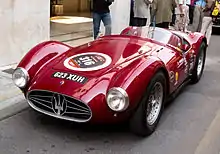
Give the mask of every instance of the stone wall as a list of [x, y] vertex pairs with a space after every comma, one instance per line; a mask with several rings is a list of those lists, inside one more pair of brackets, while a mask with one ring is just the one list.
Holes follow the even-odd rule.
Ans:
[[0, 0], [0, 39], [0, 66], [12, 64], [20, 61], [21, 59], [29, 50], [31, 48], [38, 43], [43, 42], [41, 41], [49, 40], [49, 22], [50, 0]]

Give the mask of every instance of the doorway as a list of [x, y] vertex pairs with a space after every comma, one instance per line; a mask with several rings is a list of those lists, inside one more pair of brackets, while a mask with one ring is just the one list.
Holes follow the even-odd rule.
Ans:
[[71, 41], [79, 39], [88, 37], [92, 37], [92, 19], [91, 15], [92, 5], [92, 0], [50, 0], [50, 31], [51, 39], [60, 41], [65, 42]]

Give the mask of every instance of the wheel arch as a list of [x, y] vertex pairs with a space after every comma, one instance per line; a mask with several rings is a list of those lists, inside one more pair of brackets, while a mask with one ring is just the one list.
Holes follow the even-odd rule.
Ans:
[[199, 37], [201, 38], [198, 38], [197, 42], [195, 47], [197, 47], [193, 50], [195, 50], [198, 55], [198, 53], [199, 49], [202, 43], [204, 42], [205, 44], [205, 52], [207, 48], [207, 38], [206, 37], [202, 35], [202, 36]]
[[17, 66], [17, 67], [21, 67], [25, 69], [29, 74], [29, 75], [31, 78], [35, 76], [37, 73], [53, 60], [65, 52], [71, 49], [71, 47], [60, 42], [54, 41], [47, 41], [40, 43], [35, 46], [29, 50], [19, 63]]
[[151, 80], [155, 75], [157, 73], [161, 71], [164, 75], [166, 79], [165, 84], [166, 82], [165, 92], [166, 92], [165, 96], [169, 95], [170, 89], [169, 78], [169, 74], [163, 62], [157, 58], [153, 58], [146, 61], [146, 59], [142, 61], [137, 65], [130, 67], [132, 69], [128, 71], [128, 68], [126, 72], [125, 72], [121, 70], [120, 73], [114, 76], [112, 81], [114, 81], [115, 82], [111, 82], [108, 89], [112, 88], [113, 87], [120, 87], [124, 89], [128, 92], [129, 97], [131, 97], [131, 108], [134, 109], [137, 107], [141, 99], [143, 94]]
[[162, 67], [158, 68], [158, 69], [156, 73], [161, 71], [165, 76], [166, 80], [165, 84], [166, 83], [165, 91], [166, 89], [165, 93], [166, 91], [166, 98], [170, 93], [170, 87], [169, 74], [166, 68], [165, 67]]

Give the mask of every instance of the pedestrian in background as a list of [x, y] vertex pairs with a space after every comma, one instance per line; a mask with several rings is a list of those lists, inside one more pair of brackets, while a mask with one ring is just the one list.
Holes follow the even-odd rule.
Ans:
[[101, 21], [102, 21], [105, 27], [105, 35], [110, 35], [111, 33], [111, 18], [109, 6], [115, 1], [113, 0], [93, 0], [93, 31], [94, 39], [96, 39], [97, 38], [100, 31], [100, 27]]
[[206, 4], [203, 10], [204, 16], [202, 22], [201, 33], [205, 35], [207, 39], [207, 45], [209, 45], [210, 40], [212, 32], [212, 19], [211, 14], [214, 9], [215, 5], [215, 1], [213, 0], [206, 0]]
[[166, 28], [168, 29], [170, 24], [172, 21], [172, 12], [175, 7], [176, 7], [176, 3], [175, 0], [153, 0], [152, 7], [152, 12], [151, 19], [153, 20], [155, 16], [155, 19], [156, 27]]
[[130, 3], [130, 21], [129, 25], [131, 26], [135, 26], [134, 19], [134, 0], [131, 0]]
[[193, 23], [193, 19], [195, 4], [195, 0], [190, 0], [190, 2], [191, 3], [187, 4], [189, 8], [189, 24], [192, 24]]
[[172, 12], [172, 21], [170, 25], [170, 26], [174, 26], [175, 24], [176, 17], [175, 13], [175, 9], [173, 9]]
[[175, 9], [176, 18], [175, 23], [175, 30], [184, 31], [188, 30], [187, 29], [187, 27], [189, 23], [189, 9], [187, 4], [188, 4], [190, 3], [186, 0], [177, 0], [176, 3], [177, 3], [177, 7]]
[[133, 6], [134, 12], [134, 25], [140, 27], [148, 25], [150, 25], [150, 5], [152, 2], [152, 0], [134, 0], [134, 8]]
[[193, 19], [192, 24], [188, 26], [188, 30], [192, 32], [199, 32], [201, 31], [203, 16], [203, 9], [201, 4], [206, 4], [204, 3], [198, 3], [198, 1], [199, 0], [195, 1], [194, 6]]

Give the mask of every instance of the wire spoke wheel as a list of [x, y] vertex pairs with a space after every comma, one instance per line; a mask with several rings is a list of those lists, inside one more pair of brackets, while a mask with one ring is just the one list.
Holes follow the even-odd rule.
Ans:
[[147, 124], [149, 125], [153, 125], [156, 121], [158, 118], [161, 108], [163, 100], [163, 87], [161, 83], [160, 82], [156, 82], [152, 90], [148, 100], [147, 110], [146, 114], [147, 112], [147, 118], [146, 116]]

